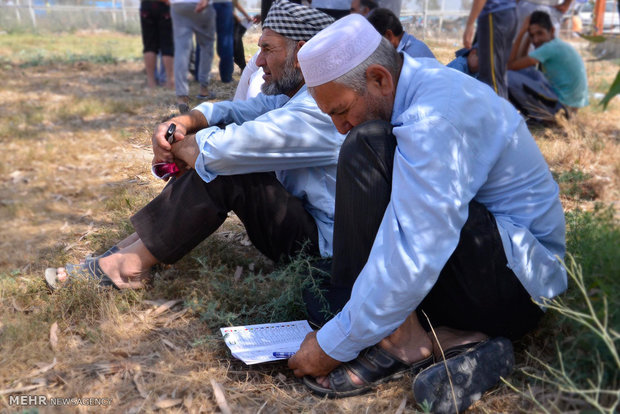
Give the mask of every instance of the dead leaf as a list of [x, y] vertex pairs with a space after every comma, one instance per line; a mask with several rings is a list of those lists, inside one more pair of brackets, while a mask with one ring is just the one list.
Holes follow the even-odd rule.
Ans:
[[191, 409], [191, 408], [193, 401], [193, 395], [190, 393], [189, 393], [184, 397], [183, 401], [183, 405], [185, 409], [189, 412]]
[[58, 324], [59, 323], [55, 322], [51, 325], [49, 337], [50, 345], [51, 349], [56, 352], [58, 348]]
[[230, 408], [226, 400], [225, 394], [222, 385], [217, 382], [213, 379], [211, 379], [211, 383], [216, 401], [222, 413], [223, 414], [231, 414]]
[[120, 349], [119, 350], [115, 350], [111, 351], [112, 354], [123, 358], [127, 358], [129, 357], [129, 353], [127, 351]]
[[9, 389], [0, 390], [0, 395], [5, 395], [10, 394], [21, 393], [33, 390], [48, 385], [45, 383], [39, 383], [33, 385], [25, 386]]
[[165, 399], [158, 401], [155, 403], [155, 407], [159, 409], [167, 409], [179, 405], [183, 403], [183, 399]]
[[275, 377], [279, 380], [283, 382], [286, 382], [287, 378], [284, 374], [280, 373], [277, 373], [279, 374]]
[[233, 279], [234, 279], [234, 282], [238, 282], [240, 279], [243, 271], [243, 267], [241, 266], [237, 266], [235, 271]]
[[163, 304], [153, 311], [152, 316], [155, 317], [165, 312], [177, 304], [183, 301], [179, 300], [169, 300]]
[[142, 379], [141, 371], [137, 371], [133, 377], [133, 381], [135, 385], [137, 390], [142, 398], [147, 399], [149, 394], [145, 391], [144, 387], [144, 383]]
[[397, 409], [395, 414], [402, 414], [404, 411], [406, 406], [407, 398], [408, 397], [404, 397], [399, 406]]
[[171, 342], [167, 340], [162, 338], [162, 342], [167, 346], [173, 350], [178, 350], [179, 348]]
[[32, 371], [23, 378], [28, 378], [36, 376], [44, 373], [48, 371], [52, 368], [57, 364], [57, 361], [55, 357], [52, 362], [39, 368]]

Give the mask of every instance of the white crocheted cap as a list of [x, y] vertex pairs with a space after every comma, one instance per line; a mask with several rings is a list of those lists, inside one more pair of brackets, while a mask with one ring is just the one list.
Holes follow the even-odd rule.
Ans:
[[364, 17], [358, 14], [352, 14], [338, 20], [317, 34], [303, 45], [297, 56], [307, 86], [312, 87], [324, 84], [333, 80], [350, 71], [364, 61], [377, 49], [382, 37]]

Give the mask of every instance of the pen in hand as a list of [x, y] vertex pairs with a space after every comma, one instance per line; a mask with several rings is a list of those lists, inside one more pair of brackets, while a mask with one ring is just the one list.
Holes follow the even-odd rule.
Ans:
[[273, 356], [277, 358], [288, 358], [292, 357], [295, 353], [296, 352], [273, 352]]

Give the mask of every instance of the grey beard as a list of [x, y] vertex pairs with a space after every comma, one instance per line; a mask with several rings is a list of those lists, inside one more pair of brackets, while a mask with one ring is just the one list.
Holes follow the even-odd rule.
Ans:
[[300, 70], [294, 67], [292, 59], [287, 59], [284, 68], [281, 79], [275, 80], [268, 84], [264, 83], [261, 87], [261, 92], [266, 95], [273, 95], [284, 94], [288, 95], [297, 89], [303, 81], [303, 76]]

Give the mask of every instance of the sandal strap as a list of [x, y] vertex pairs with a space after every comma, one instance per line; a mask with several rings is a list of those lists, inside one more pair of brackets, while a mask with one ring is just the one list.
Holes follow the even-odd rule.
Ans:
[[101, 268], [99, 264], [99, 258], [95, 257], [87, 260], [82, 264], [75, 265], [69, 264], [65, 267], [67, 274], [71, 277], [85, 277], [91, 280], [95, 280], [100, 286], [118, 288]]
[[343, 392], [356, 390], [365, 386], [363, 385], [358, 385], [352, 382], [350, 375], [346, 368], [346, 364], [342, 364], [330, 372], [328, 376], [330, 384], [330, 388], [334, 391], [339, 392]]
[[408, 364], [390, 353], [376, 345], [366, 349], [354, 360], [344, 364], [346, 368], [360, 378], [366, 384], [371, 384], [377, 382], [404, 372], [413, 371], [416, 373], [422, 369], [432, 364], [433, 360], [432, 356], [414, 364]]

